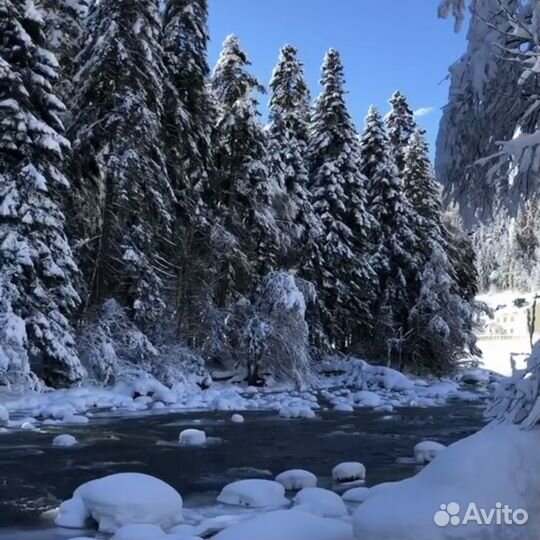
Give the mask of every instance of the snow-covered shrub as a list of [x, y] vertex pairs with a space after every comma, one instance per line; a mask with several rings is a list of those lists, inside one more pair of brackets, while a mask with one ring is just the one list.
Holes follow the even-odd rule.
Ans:
[[240, 359], [247, 370], [249, 384], [257, 383], [260, 378], [269, 375], [291, 379], [298, 384], [304, 383], [310, 372], [309, 335], [308, 326], [305, 319], [306, 305], [304, 296], [298, 288], [292, 275], [282, 272], [272, 272], [264, 278], [261, 290], [252, 306], [251, 312], [247, 318], [240, 337]]
[[186, 347], [179, 345], [167, 345], [159, 347], [157, 356], [148, 357], [148, 371], [159, 381], [165, 385], [179, 390], [182, 384], [186, 390], [192, 389], [196, 390], [196, 385], [201, 386], [208, 386], [211, 380], [203, 358]]
[[79, 347], [81, 360], [88, 372], [90, 378], [100, 383], [114, 383], [117, 375], [122, 372], [126, 363], [137, 364], [152, 357], [157, 357], [158, 351], [146, 336], [135, 325], [129, 318], [123, 307], [115, 299], [109, 299], [104, 304], [100, 312], [93, 322], [85, 326], [79, 338]]
[[526, 429], [531, 428], [540, 423], [540, 340], [534, 346], [527, 363], [527, 368], [523, 370], [517, 370], [513, 364], [513, 376], [506, 382], [501, 382], [497, 389], [493, 400], [486, 412], [487, 416], [503, 423], [517, 424]]
[[82, 361], [88, 372], [91, 379], [102, 384], [112, 384], [127, 378], [131, 380], [146, 374], [150, 375], [166, 386], [180, 390], [179, 385], [193, 388], [198, 384], [204, 384], [209, 377], [204, 366], [204, 359], [181, 345], [167, 345], [156, 347], [148, 338], [129, 318], [124, 308], [113, 298], [106, 302], [96, 320], [85, 327], [79, 339], [79, 346]]

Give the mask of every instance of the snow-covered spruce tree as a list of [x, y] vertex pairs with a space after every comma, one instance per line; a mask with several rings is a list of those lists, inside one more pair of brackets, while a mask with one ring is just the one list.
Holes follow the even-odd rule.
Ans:
[[416, 214], [415, 231], [420, 240], [419, 249], [429, 257], [429, 253], [435, 243], [445, 249], [445, 241], [442, 226], [443, 209], [440, 185], [436, 182], [429, 156], [428, 146], [422, 133], [417, 129], [411, 136], [403, 155], [403, 168], [402, 175], [404, 183], [405, 194], [413, 209]]
[[307, 155], [310, 108], [310, 93], [304, 77], [303, 66], [298, 58], [296, 49], [290, 45], [286, 45], [281, 50], [278, 64], [274, 70], [270, 85], [269, 117], [270, 122], [267, 128], [269, 143], [268, 163], [269, 173], [281, 189], [278, 209], [280, 226], [285, 237], [283, 244], [285, 248], [284, 260], [287, 265], [298, 265], [311, 250], [320, 233], [320, 227], [310, 200]]
[[386, 346], [397, 341], [407, 330], [407, 314], [410, 307], [410, 291], [414, 289], [421, 264], [420, 240], [416, 232], [418, 221], [416, 213], [405, 195], [404, 183], [397, 170], [386, 132], [383, 120], [377, 109], [371, 107], [366, 118], [365, 129], [361, 138], [361, 171], [367, 177], [369, 184], [369, 210], [377, 225], [373, 229], [371, 238], [374, 248], [372, 263], [379, 279], [379, 289], [371, 308], [375, 323], [372, 339], [373, 355], [379, 356], [392, 353]]
[[216, 288], [215, 297], [218, 307], [223, 307], [240, 295], [249, 293], [260, 278], [275, 266], [277, 255], [277, 243], [278, 233], [272, 203], [277, 187], [268, 176], [266, 151], [267, 139], [260, 121], [255, 92], [263, 89], [260, 83], [246, 70], [250, 63], [236, 36], [231, 35], [225, 41], [211, 80], [211, 85], [217, 108], [217, 118], [214, 136], [216, 175], [212, 188], [212, 203], [218, 223], [215, 235], [220, 238], [219, 246], [214, 242], [219, 269], [219, 281]]
[[99, 306], [107, 297], [115, 297], [129, 309], [133, 317], [148, 328], [161, 321], [164, 306], [163, 279], [171, 269], [162, 257], [164, 243], [169, 238], [172, 218], [171, 207], [174, 197], [166, 170], [162, 139], [163, 71], [158, 0], [102, 0], [92, 6], [84, 47], [77, 59], [72, 117], [69, 133], [73, 141], [72, 172], [76, 179], [77, 192], [73, 204], [73, 232], [79, 242], [81, 265], [85, 272], [90, 292], [89, 306]]
[[421, 274], [421, 286], [419, 295], [409, 314], [408, 321], [409, 329], [407, 341], [407, 367], [418, 372], [427, 371], [432, 374], [442, 374], [451, 372], [456, 366], [458, 361], [470, 351], [476, 352], [476, 340], [473, 329], [475, 312], [470, 303], [456, 293], [450, 263], [444, 251], [439, 245], [435, 245], [431, 252], [430, 260]]
[[369, 263], [369, 238], [373, 224], [366, 207], [367, 192], [366, 179], [360, 169], [360, 151], [357, 132], [346, 106], [343, 67], [339, 53], [332, 49], [327, 53], [323, 63], [321, 80], [322, 90], [315, 103], [310, 126], [309, 162], [313, 207], [322, 225], [322, 237], [304, 268], [306, 277], [316, 283], [319, 295], [323, 325], [332, 344], [341, 351], [356, 345], [370, 325], [370, 316], [367, 306], [374, 296], [376, 279]]
[[74, 59], [80, 50], [85, 29], [86, 18], [91, 2], [90, 0], [36, 0], [36, 6], [42, 14], [45, 25], [44, 29], [47, 41], [47, 47], [57, 56], [61, 69], [60, 89], [64, 97], [69, 97], [69, 81], [72, 75], [72, 67]]
[[169, 0], [165, 5], [163, 43], [167, 82], [165, 90], [165, 140], [168, 172], [176, 197], [176, 214], [173, 253], [169, 256], [174, 260], [177, 275], [175, 308], [177, 323], [177, 331], [183, 339], [194, 345], [200, 332], [200, 315], [205, 298], [208, 293], [207, 285], [210, 280], [210, 271], [213, 266], [209, 250], [211, 221], [208, 202], [210, 181], [212, 175], [213, 157], [211, 142], [213, 115], [213, 106], [207, 82], [207, 78], [210, 72], [207, 60], [208, 31], [207, 26], [208, 11], [207, 0]]
[[247, 380], [249, 384], [257, 384], [269, 376], [291, 379], [300, 386], [304, 385], [310, 372], [309, 332], [305, 317], [306, 313], [306, 301], [293, 276], [284, 272], [273, 272], [264, 277], [261, 289], [250, 309], [240, 334], [238, 356], [247, 372]]
[[471, 236], [464, 229], [462, 221], [455, 208], [449, 208], [443, 216], [443, 232], [444, 230], [447, 249], [447, 254], [455, 279], [455, 292], [462, 298], [470, 302], [474, 300], [479, 291], [478, 286], [478, 272], [476, 264], [476, 255]]
[[[70, 186], [61, 169], [64, 154], [69, 150], [69, 142], [62, 136], [63, 127], [58, 116], [66, 109], [52, 91], [58, 67], [56, 59], [44, 46], [43, 21], [31, 1], [25, 3], [3, 0], [0, 5], [0, 143], [0, 272], [3, 292], [1, 317], [9, 326], [2, 331], [0, 347], [8, 358], [7, 372], [14, 366], [25, 372], [28, 357], [33, 371], [51, 386], [65, 386], [79, 383], [85, 374], [77, 355], [70, 318], [80, 301], [73, 284], [78, 272], [64, 231], [65, 221], [61, 208], [62, 192]], [[13, 348], [13, 338], [19, 344]]]
[[399, 173], [402, 174], [405, 164], [405, 155], [407, 147], [413, 134], [418, 128], [414, 118], [414, 114], [407, 101], [406, 97], [400, 92], [396, 91], [389, 101], [391, 109], [386, 118], [386, 124], [389, 141]]

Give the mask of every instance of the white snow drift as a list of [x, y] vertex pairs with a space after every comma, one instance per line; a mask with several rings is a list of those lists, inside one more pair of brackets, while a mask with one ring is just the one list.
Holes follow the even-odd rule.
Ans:
[[266, 513], [228, 528], [216, 535], [212, 540], [353, 540], [351, 525], [342, 521], [331, 519], [326, 519], [294, 509], [292, 510], [280, 510]]
[[[540, 530], [537, 517], [540, 513], [540, 451], [540, 428], [521, 430], [516, 426], [490, 425], [474, 435], [451, 445], [414, 477], [391, 484], [371, 495], [356, 511], [353, 517], [355, 535], [358, 540], [447, 540], [451, 539], [484, 540], [511, 540], [539, 538]], [[442, 506], [453, 502], [458, 504], [463, 518], [470, 503], [488, 512], [499, 503], [514, 509], [524, 509], [530, 517], [525, 525], [483, 524], [470, 523], [465, 525], [438, 527], [433, 519]]]

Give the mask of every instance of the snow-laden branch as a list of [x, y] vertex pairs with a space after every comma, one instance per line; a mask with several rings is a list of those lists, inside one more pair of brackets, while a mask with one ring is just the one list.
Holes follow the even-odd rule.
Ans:
[[438, 17], [445, 19], [449, 17], [449, 16], [453, 16], [455, 20], [454, 30], [458, 33], [462, 28], [465, 17], [466, 4], [465, 0], [442, 0], [439, 5], [438, 10]]

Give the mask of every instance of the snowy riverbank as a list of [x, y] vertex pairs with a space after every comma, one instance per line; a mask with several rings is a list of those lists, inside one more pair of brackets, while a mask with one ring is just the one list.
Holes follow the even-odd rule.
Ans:
[[321, 408], [347, 412], [363, 407], [390, 412], [396, 407], [413, 406], [427, 407], [441, 405], [453, 399], [476, 401], [487, 397], [492, 385], [496, 384], [497, 376], [482, 370], [465, 370], [454, 379], [428, 380], [408, 377], [392, 369], [371, 365], [357, 359], [326, 361], [321, 364], [310, 388], [299, 390], [289, 385], [276, 383], [260, 388], [232, 382], [213, 382], [203, 389], [193, 382], [167, 387], [148, 374], [140, 374], [122, 380], [113, 387], [88, 387], [40, 392], [27, 392], [20, 394], [0, 390], [0, 421], [5, 427], [31, 429], [43, 424], [83, 424], [89, 422], [95, 413], [107, 411], [132, 413], [157, 411], [204, 410], [224, 411], [273, 410], [284, 418], [314, 417]]

